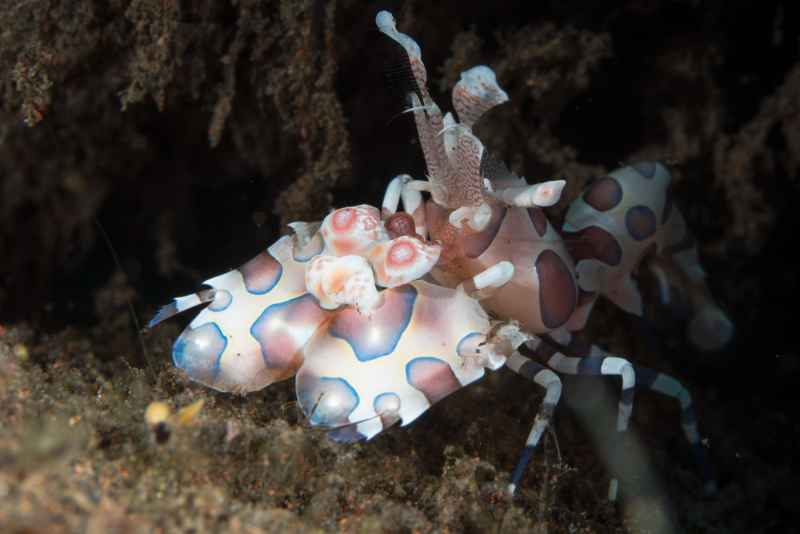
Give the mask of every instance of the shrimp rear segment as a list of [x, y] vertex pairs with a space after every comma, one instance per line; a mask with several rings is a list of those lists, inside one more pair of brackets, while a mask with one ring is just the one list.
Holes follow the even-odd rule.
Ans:
[[482, 377], [486, 368], [495, 369], [503, 365], [505, 356], [495, 351], [493, 343], [485, 343], [491, 327], [488, 317], [478, 302], [460, 289], [446, 288], [418, 280], [409, 284], [382, 291], [383, 303], [368, 317], [351, 308], [342, 309], [314, 335], [304, 350], [304, 362], [296, 376], [296, 391], [301, 407], [313, 425], [336, 429], [341, 439], [369, 439], [401, 419], [404, 426], [412, 422], [432, 405], [456, 390]]
[[[419, 47], [412, 38], [397, 31], [392, 15], [382, 10], [375, 22], [405, 56], [408, 95], [428, 170], [428, 181], [399, 174], [388, 186], [380, 209], [366, 204], [335, 209], [319, 223], [291, 223], [295, 236], [283, 238], [241, 267], [204, 282], [209, 288], [175, 300], [158, 312], [151, 326], [187, 309], [208, 303], [174, 343], [173, 362], [194, 380], [221, 391], [246, 393], [294, 375], [297, 401], [310, 422], [340, 441], [368, 440], [398, 422], [408, 425], [441, 399], [503, 365], [546, 390], [508, 488], [513, 494], [560, 400], [562, 385], [557, 373], [619, 377], [623, 381], [616, 428], [621, 434], [628, 428], [636, 385], [680, 400], [684, 430], [703, 468], [706, 464], [688, 390], [671, 377], [642, 368], [571, 336], [583, 327], [599, 294], [628, 311], [642, 315], [642, 300], [632, 275], [644, 264], [657, 277], [659, 298], [666, 305], [690, 302], [694, 315], [688, 335], [701, 348], [717, 347], [729, 339], [733, 327], [708, 293], [695, 247], [680, 212], [671, 204], [669, 172], [659, 163], [643, 162], [619, 169], [592, 183], [568, 211], [563, 233], [549, 222], [542, 209], [558, 202], [565, 180], [529, 184], [486, 150], [471, 128], [486, 112], [509, 99], [490, 68], [482, 66], [465, 71], [451, 94], [456, 115], [441, 112], [426, 89], [427, 75]], [[523, 342], [539, 362], [518, 352]], [[608, 497], [615, 500], [617, 483], [613, 478]], [[705, 469], [708, 488], [714, 488], [709, 469]]]
[[626, 311], [638, 315], [642, 314], [641, 296], [630, 275], [645, 255], [655, 247], [661, 222], [670, 205], [667, 201], [667, 192], [670, 181], [670, 175], [664, 166], [658, 163], [643, 163], [613, 171], [607, 176], [595, 180], [588, 186], [583, 195], [572, 203], [567, 213], [564, 228], [565, 235], [573, 242], [572, 252], [577, 264], [576, 269], [582, 290], [602, 294]]
[[[322, 309], [315, 298], [305, 290], [305, 262], [294, 259], [295, 238], [286, 236], [239, 268], [208, 280], [204, 284], [213, 288], [197, 293], [211, 303], [200, 312], [175, 342], [173, 350], [173, 364], [186, 372], [191, 379], [221, 391], [244, 393], [261, 389], [272, 383], [293, 376], [302, 363], [302, 348], [318, 327], [331, 317], [331, 312]], [[182, 312], [188, 303], [194, 306], [205, 301], [201, 298], [191, 296], [175, 299], [176, 305], [168, 305]]]
[[[617, 170], [592, 182], [581, 197], [574, 201], [567, 212], [564, 228], [576, 266], [581, 291], [584, 296], [603, 295], [626, 311], [640, 317], [643, 313], [642, 297], [632, 275], [644, 260], [662, 287], [661, 296], [662, 304], [669, 305], [671, 288], [685, 294], [690, 303], [692, 313], [687, 330], [689, 341], [702, 350], [716, 350], [728, 343], [733, 335], [733, 324], [712, 298], [705, 284], [705, 273], [700, 264], [695, 242], [679, 210], [673, 205], [670, 188], [671, 178], [669, 171], [661, 164], [656, 162], [640, 162]], [[591, 307], [592, 297], [587, 297], [587, 307]]]

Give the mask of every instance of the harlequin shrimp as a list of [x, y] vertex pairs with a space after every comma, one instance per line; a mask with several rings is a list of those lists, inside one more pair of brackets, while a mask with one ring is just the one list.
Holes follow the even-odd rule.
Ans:
[[[689, 299], [695, 311], [688, 336], [706, 349], [724, 344], [733, 332], [731, 323], [709, 295], [689, 232], [669, 196], [669, 174], [661, 164], [645, 163], [622, 168], [597, 181], [570, 207], [563, 230], [566, 241], [541, 210], [559, 201], [565, 181], [556, 180], [530, 185], [489, 154], [471, 128], [488, 110], [508, 100], [491, 69], [482, 65], [463, 72], [451, 95], [456, 115], [442, 113], [429, 95], [419, 46], [412, 38], [397, 31], [392, 15], [384, 10], [376, 18], [377, 27], [399, 48], [407, 71], [408, 97], [428, 171], [427, 181], [400, 175], [389, 182], [381, 208], [364, 205], [335, 209], [319, 223], [291, 223], [293, 234], [282, 238], [241, 267], [203, 282], [208, 287], [164, 306], [150, 323], [151, 327], [180, 312], [206, 304], [174, 343], [172, 361], [192, 379], [220, 391], [242, 393], [259, 390], [274, 382], [294, 377], [297, 399], [311, 425], [327, 429], [339, 441], [368, 440], [393, 424], [408, 425], [439, 400], [482, 377], [487, 371], [506, 367], [545, 388], [545, 395], [512, 476], [509, 491], [513, 494], [559, 401], [562, 387], [558, 374], [613, 375], [623, 379], [617, 431], [627, 430], [636, 385], [680, 400], [684, 432], [705, 466], [689, 393], [673, 378], [635, 365], [573, 335], [584, 328], [597, 297], [603, 296], [631, 313], [641, 313], [641, 299], [631, 273], [646, 263], [660, 282], [660, 299], [667, 304], [678, 292]], [[611, 480], [610, 499], [616, 496], [616, 480]], [[714, 485], [707, 471], [707, 487]]]
[[[463, 72], [451, 95], [455, 114], [443, 113], [427, 91], [427, 75], [418, 44], [412, 38], [398, 31], [391, 13], [381, 11], [376, 20], [379, 30], [395, 42], [406, 71], [406, 92], [428, 171], [427, 180], [414, 180], [406, 175], [397, 176], [389, 185], [384, 200], [384, 211], [394, 213], [401, 200], [420, 234], [442, 245], [441, 258], [430, 272], [434, 280], [448, 287], [458, 284], [498, 261], [510, 261], [514, 275], [481, 304], [495, 316], [518, 321], [529, 338], [525, 345], [552, 370], [567, 374], [619, 376], [623, 382], [616, 430], [625, 432], [632, 411], [635, 386], [676, 398], [682, 406], [682, 427], [704, 473], [706, 491], [713, 491], [715, 485], [704, 456], [689, 392], [674, 378], [637, 365], [583, 341], [575, 334], [584, 328], [597, 298], [601, 295], [631, 314], [642, 316], [642, 298], [632, 274], [645, 265], [659, 281], [661, 302], [666, 305], [679, 296], [688, 301], [693, 314], [687, 328], [688, 338], [701, 350], [715, 350], [725, 345], [733, 335], [733, 325], [708, 292], [696, 247], [680, 212], [672, 202], [669, 171], [660, 163], [644, 162], [621, 168], [593, 182], [569, 207], [562, 232], [565, 238], [550, 224], [542, 209], [558, 202], [564, 183], [559, 180], [530, 185], [489, 153], [473, 133], [472, 127], [488, 110], [509, 100], [490, 68], [481, 65]], [[539, 436], [532, 435], [512, 476], [511, 491], [516, 487]], [[617, 481], [612, 479], [608, 495], [613, 500], [617, 494]], [[428, 192], [431, 198], [424, 202], [420, 192]]]
[[[511, 263], [502, 261], [452, 289], [420, 279], [439, 260], [440, 246], [402, 233], [403, 214], [382, 220], [379, 209], [365, 205], [335, 210], [320, 223], [292, 223], [294, 235], [282, 238], [241, 267], [203, 282], [210, 288], [173, 300], [152, 319], [150, 327], [184, 310], [207, 304], [177, 339], [172, 352], [174, 364], [194, 380], [223, 392], [247, 393], [294, 375], [298, 402], [312, 425], [331, 429], [331, 436], [343, 442], [370, 438], [397, 422], [407, 425], [444, 397], [505, 364], [515, 365], [528, 375], [525, 358], [515, 350], [527, 339], [515, 324], [491, 320], [476, 297], [490, 294], [510, 278]], [[554, 404], [560, 393], [557, 377], [550, 372], [538, 378]]]

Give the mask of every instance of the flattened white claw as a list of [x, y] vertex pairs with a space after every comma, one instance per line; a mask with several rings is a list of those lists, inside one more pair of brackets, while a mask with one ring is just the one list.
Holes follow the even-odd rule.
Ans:
[[439, 259], [442, 246], [425, 242], [411, 236], [400, 236], [392, 240], [375, 244], [369, 252], [367, 256], [374, 270], [375, 278], [378, 285], [384, 287], [396, 287], [421, 278], [429, 272]]

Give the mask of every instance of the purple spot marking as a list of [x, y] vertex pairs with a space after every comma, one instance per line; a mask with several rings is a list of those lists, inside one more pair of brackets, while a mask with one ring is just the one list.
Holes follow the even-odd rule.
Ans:
[[395, 288], [384, 290], [384, 303], [369, 317], [364, 316], [352, 307], [348, 307], [337, 311], [331, 323], [329, 331], [330, 335], [348, 342], [357, 358], [362, 362], [371, 360], [391, 354], [395, 349], [410, 322], [413, 313], [417, 292], [413, 286], [405, 285]]
[[238, 269], [242, 275], [246, 289], [251, 293], [256, 294], [265, 294], [274, 288], [280, 280], [282, 274], [283, 268], [281, 264], [267, 252], [263, 252], [258, 255], [247, 262]]
[[406, 364], [406, 378], [410, 385], [424, 394], [430, 404], [435, 403], [461, 387], [460, 383], [447, 362], [435, 357], [424, 356], [415, 358]]
[[222, 289], [215, 290], [214, 298], [208, 308], [212, 311], [217, 312], [223, 311], [229, 307], [232, 301], [232, 295], [228, 290]]
[[296, 394], [301, 407], [313, 426], [334, 427], [342, 426], [350, 423], [348, 417], [355, 409], [359, 402], [359, 397], [354, 388], [344, 378], [330, 377], [317, 377], [308, 372], [303, 372], [302, 367], [296, 378]]
[[293, 334], [304, 327], [310, 336], [316, 331], [316, 327], [332, 313], [321, 308], [313, 295], [307, 293], [299, 297], [268, 306], [253, 324], [250, 329], [250, 334], [260, 343], [263, 360], [267, 368], [274, 369], [293, 369], [298, 365], [299, 352], [309, 339], [299, 339]]
[[619, 204], [623, 196], [623, 192], [622, 188], [617, 180], [609, 176], [606, 176], [594, 181], [591, 186], [584, 194], [584, 201], [590, 206], [599, 211], [607, 211], [613, 208]]
[[566, 242], [569, 251], [575, 262], [579, 262], [585, 259], [596, 259], [606, 264], [614, 266], [620, 263], [622, 256], [622, 251], [621, 247], [615, 238], [605, 229], [595, 226], [589, 226], [577, 232], [565, 232]]
[[625, 219], [625, 223], [629, 233], [635, 240], [640, 241], [644, 240], [650, 237], [655, 233], [656, 227], [656, 218], [655, 213], [648, 207], [643, 205], [639, 205], [630, 208], [626, 213]]
[[642, 176], [651, 180], [655, 174], [656, 168], [656, 163], [651, 161], [642, 161], [644, 162], [639, 162], [629, 165]]
[[373, 402], [373, 408], [380, 418], [383, 429], [388, 428], [397, 422], [400, 418], [399, 413], [401, 406], [401, 402], [400, 398], [396, 393], [390, 392], [385, 392], [376, 396]]
[[216, 323], [210, 322], [195, 328], [187, 327], [176, 341], [173, 347], [172, 357], [175, 366], [183, 370], [193, 379], [205, 383], [213, 383], [219, 371], [220, 360], [227, 345], [228, 341]]
[[539, 237], [544, 237], [548, 227], [548, 221], [546, 216], [541, 208], [527, 208], [529, 218], [530, 218]]
[[380, 414], [389, 411], [396, 411], [390, 408], [395, 407], [399, 410], [400, 404], [400, 399], [397, 394], [390, 392], [385, 392], [376, 396], [373, 402], [373, 407], [376, 413]]
[[303, 253], [299, 254], [295, 251], [293, 246], [293, 256], [294, 260], [300, 263], [304, 263], [308, 261], [312, 258], [321, 253], [324, 247], [324, 240], [319, 235], [312, 237], [312, 242], [305, 246], [310, 248]]
[[554, 329], [564, 324], [572, 314], [577, 304], [577, 290], [574, 278], [570, 270], [561, 258], [551, 250], [544, 250], [535, 261], [536, 272], [539, 279], [539, 302], [542, 321], [546, 327]]
[[480, 344], [484, 342], [486, 338], [486, 336], [478, 332], [473, 332], [466, 335], [458, 342], [456, 351], [459, 356], [463, 357], [476, 354], [479, 350]]

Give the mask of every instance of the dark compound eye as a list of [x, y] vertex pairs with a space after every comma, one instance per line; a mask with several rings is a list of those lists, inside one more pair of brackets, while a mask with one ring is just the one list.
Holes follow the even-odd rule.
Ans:
[[415, 223], [412, 217], [408, 213], [400, 212], [394, 214], [389, 217], [386, 223], [386, 229], [392, 239], [401, 236], [413, 236], [416, 234]]

